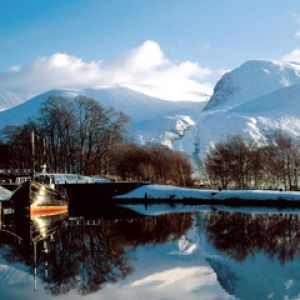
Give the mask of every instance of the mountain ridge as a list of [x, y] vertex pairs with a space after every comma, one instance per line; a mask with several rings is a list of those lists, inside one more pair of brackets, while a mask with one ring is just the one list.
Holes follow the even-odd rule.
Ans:
[[0, 128], [2, 128], [6, 125], [22, 125], [28, 118], [37, 116], [40, 105], [51, 96], [61, 96], [71, 99], [81, 95], [93, 98], [106, 107], [111, 107], [126, 114], [137, 122], [155, 118], [168, 114], [174, 115], [179, 113], [183, 114], [188, 111], [193, 112], [202, 110], [205, 102], [201, 103], [188, 101], [172, 101], [151, 97], [135, 91], [125, 88], [115, 87], [116, 88], [77, 90], [51, 90], [34, 97], [19, 105], [9, 109], [0, 112]]
[[215, 93], [202, 111], [205, 102], [190, 102], [186, 101], [176, 102], [163, 100], [145, 95], [123, 87], [79, 90], [52, 90], [38, 96], [14, 108], [0, 112], [0, 128], [9, 123], [23, 124], [31, 114], [37, 114], [39, 105], [51, 95], [60, 95], [71, 98], [81, 95], [94, 98], [106, 107], [112, 107], [125, 113], [132, 118], [132, 136], [135, 141], [142, 144], [151, 143], [157, 143], [165, 145], [173, 149], [183, 151], [192, 157], [197, 143], [201, 154], [206, 153], [207, 149], [215, 143], [226, 139], [232, 135], [238, 134], [247, 139], [251, 139], [260, 144], [264, 143], [268, 136], [279, 130], [293, 137], [300, 137], [300, 64], [294, 63], [255, 60], [247, 62], [223, 76], [215, 86]]
[[251, 60], [246, 62], [239, 67], [223, 75], [221, 79], [217, 83], [214, 89], [214, 93], [205, 107], [204, 110], [205, 111], [223, 108], [229, 108], [246, 102], [250, 100], [279, 89], [296, 84], [300, 84], [300, 63], [284, 62], [260, 60]]

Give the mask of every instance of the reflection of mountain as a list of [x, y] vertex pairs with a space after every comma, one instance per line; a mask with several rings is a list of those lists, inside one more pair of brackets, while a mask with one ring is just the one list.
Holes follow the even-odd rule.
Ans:
[[230, 294], [235, 296], [240, 299], [285, 299], [297, 299], [300, 291], [300, 276], [298, 275], [299, 271], [300, 262], [299, 258], [292, 262], [287, 263], [284, 267], [276, 260], [272, 260], [265, 254], [259, 254], [253, 259], [249, 257], [244, 261], [239, 263], [233, 260], [219, 256], [208, 257], [207, 260], [214, 271], [217, 275], [218, 280], [224, 289]]
[[256, 215], [235, 213], [215, 212], [211, 212], [205, 221], [205, 233], [207, 240], [211, 243], [205, 250], [205, 256], [207, 261], [216, 273], [219, 282], [228, 293], [242, 299], [282, 299], [285, 297], [296, 299], [300, 292], [300, 276], [298, 270], [300, 266], [299, 252], [300, 248], [299, 230], [300, 222], [298, 215], [276, 214]]
[[[240, 299], [270, 299], [296, 298], [300, 292], [300, 276], [298, 271], [300, 266], [298, 230], [299, 226], [298, 215], [282, 214], [253, 214], [210, 211], [195, 213], [169, 213], [157, 216], [132, 216], [125, 218], [93, 219], [76, 218], [61, 223], [57, 221], [55, 226], [59, 226], [59, 230], [49, 236], [37, 244], [37, 259], [38, 291], [42, 296], [64, 296], [74, 299], [84, 295], [96, 296], [92, 293], [99, 291], [102, 299], [140, 299], [145, 297], [149, 299], [232, 299], [236, 297]], [[10, 238], [0, 238], [0, 279], [5, 274], [1, 288], [7, 291], [4, 283], [15, 286], [17, 284], [32, 285], [25, 275], [33, 272], [32, 245], [21, 246]], [[1, 268], [5, 261], [9, 263], [10, 273]], [[0, 298], [3, 295], [0, 288]]]

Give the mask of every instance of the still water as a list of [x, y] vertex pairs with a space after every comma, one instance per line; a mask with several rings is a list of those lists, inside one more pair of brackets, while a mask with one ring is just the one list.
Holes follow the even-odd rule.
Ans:
[[300, 299], [300, 216], [294, 212], [239, 212], [180, 207], [170, 208], [161, 206], [149, 207], [134, 206], [134, 210], [121, 208], [104, 216], [92, 217], [73, 217], [65, 215], [41, 216], [30, 219], [25, 217], [7, 216], [2, 220], [0, 235], [0, 299], [43, 299], [186, 299]]

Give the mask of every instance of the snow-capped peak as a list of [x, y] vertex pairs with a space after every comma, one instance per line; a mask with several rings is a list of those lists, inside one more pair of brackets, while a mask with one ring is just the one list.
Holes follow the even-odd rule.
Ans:
[[278, 89], [300, 83], [300, 64], [295, 62], [285, 62], [258, 60], [252, 60], [246, 62], [239, 67], [230, 72], [225, 74], [217, 83], [214, 90], [214, 93], [204, 110], [213, 110], [226, 107], [232, 107], [247, 102], [252, 99], [265, 95]]

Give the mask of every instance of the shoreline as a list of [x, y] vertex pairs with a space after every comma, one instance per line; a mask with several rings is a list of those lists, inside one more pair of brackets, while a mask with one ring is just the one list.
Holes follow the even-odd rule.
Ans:
[[145, 205], [158, 204], [166, 204], [173, 205], [177, 204], [190, 205], [211, 205], [216, 206], [223, 205], [235, 207], [241, 207], [245, 206], [254, 207], [268, 207], [285, 208], [289, 207], [300, 208], [300, 192], [292, 191], [251, 190], [208, 190], [192, 189], [172, 186], [160, 185], [146, 185], [133, 190], [126, 194], [115, 196], [112, 200], [117, 204], [141, 204]]
[[298, 200], [272, 199], [268, 200], [238, 199], [233, 199], [233, 198], [218, 200], [211, 199], [189, 198], [177, 199], [173, 200], [160, 198], [149, 198], [146, 200], [142, 198], [132, 198], [130, 199], [114, 199], [114, 204], [118, 205], [122, 204], [139, 205], [141, 204], [146, 206], [148, 205], [167, 204], [172, 206], [177, 204], [186, 205], [194, 205], [192, 206], [201, 205], [201, 206], [208, 205], [213, 207], [216, 206], [243, 207], [270, 207], [282, 209], [287, 208], [300, 208], [300, 199]]

